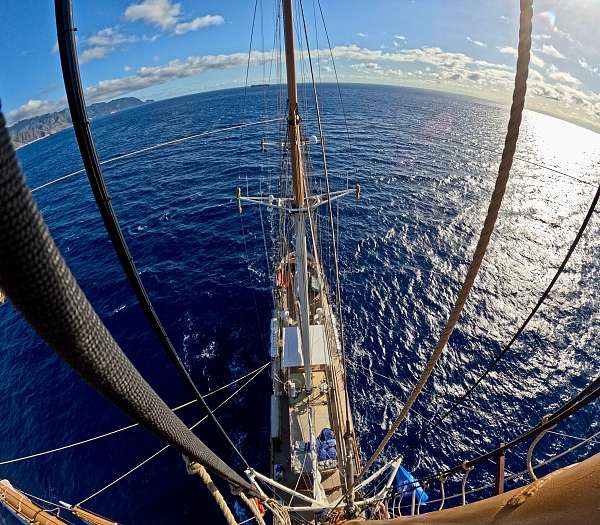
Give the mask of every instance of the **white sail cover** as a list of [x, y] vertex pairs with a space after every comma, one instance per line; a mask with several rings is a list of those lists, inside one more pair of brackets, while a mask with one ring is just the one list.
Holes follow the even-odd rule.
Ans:
[[[300, 341], [300, 334], [298, 326], [284, 328], [283, 349], [283, 359], [282, 366], [286, 368], [292, 368], [303, 367], [304, 363]], [[328, 356], [323, 325], [310, 325], [310, 344], [312, 365], [325, 365], [329, 364]]]

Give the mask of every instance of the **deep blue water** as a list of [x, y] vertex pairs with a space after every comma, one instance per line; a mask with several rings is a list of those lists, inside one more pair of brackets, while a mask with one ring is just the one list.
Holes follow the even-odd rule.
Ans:
[[[342, 86], [351, 141], [349, 145], [336, 88], [327, 84], [320, 89], [334, 190], [360, 181], [363, 198], [340, 201], [340, 254], [348, 354], [355, 365], [349, 369], [350, 389], [363, 456], [368, 456], [392, 419], [431, 352], [464, 276], [496, 175], [509, 109], [460, 97], [413, 89], [352, 85]], [[240, 219], [233, 196], [236, 186], [275, 193], [279, 151], [260, 152], [260, 138], [277, 139], [277, 123], [187, 141], [107, 165], [104, 171], [115, 208], [146, 287], [167, 330], [202, 392], [216, 388], [265, 363], [271, 310], [270, 283], [258, 210], [246, 206]], [[521, 157], [565, 171], [589, 184], [516, 160], [498, 226], [470, 301], [440, 365], [415, 409], [428, 419], [455, 399], [513, 334], [555, 272], [585, 213], [600, 177], [600, 135], [544, 115], [525, 112], [518, 152]], [[448, 419], [443, 430], [424, 436], [422, 421], [414, 414], [390, 446], [386, 456], [403, 453], [406, 467], [421, 475], [433, 467], [452, 466], [524, 431], [586, 385], [600, 369], [599, 239], [597, 214], [552, 295], [513, 350], [472, 398], [472, 405]], [[8, 303], [0, 308], [1, 459], [8, 459], [88, 437], [127, 424], [128, 420], [83, 382], [32, 331]], [[35, 192], [39, 206], [61, 251], [90, 300], [125, 352], [158, 392], [173, 406], [190, 398], [148, 326], [118, 264], [84, 174]], [[277, 115], [278, 88], [208, 93], [162, 101], [93, 121], [93, 130], [101, 159], [190, 134]], [[0, 475], [24, 490], [51, 500], [80, 501], [161, 447], [159, 441], [136, 428], [98, 442], [24, 462], [0, 467]], [[124, 523], [198, 523], [198, 512], [208, 516], [201, 523], [220, 523], [220, 516], [199, 480], [187, 476], [180, 456], [172, 449], [87, 504], [89, 508]], [[252, 464], [267, 470], [270, 379], [264, 374], [217, 414]], [[71, 129], [23, 148], [18, 153], [32, 188], [82, 167]], [[555, 430], [585, 437], [599, 430], [597, 407], [590, 407]], [[549, 434], [535, 451], [540, 460], [577, 442], [570, 438]], [[208, 444], [239, 468], [239, 462], [206, 422], [197, 431]], [[267, 257], [272, 258], [275, 217], [264, 214]], [[522, 447], [507, 457], [507, 467], [515, 472], [525, 469]], [[556, 463], [562, 466], [599, 449], [585, 446]], [[307, 134], [318, 134], [308, 101], [305, 105]], [[179, 413], [190, 424], [203, 414], [192, 406]], [[489, 474], [483, 469], [472, 474], [472, 488]], [[313, 148], [315, 170], [320, 168], [317, 148]], [[14, 522], [3, 512], [2, 523]], [[213, 404], [227, 397], [215, 394]]]

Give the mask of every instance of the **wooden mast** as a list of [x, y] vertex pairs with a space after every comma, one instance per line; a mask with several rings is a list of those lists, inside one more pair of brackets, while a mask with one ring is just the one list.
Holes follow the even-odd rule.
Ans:
[[286, 59], [288, 102], [288, 138], [291, 155], [295, 216], [295, 245], [296, 267], [295, 280], [298, 303], [300, 334], [305, 375], [305, 388], [308, 393], [312, 390], [311, 351], [310, 346], [310, 318], [308, 292], [308, 274], [305, 211], [305, 198], [304, 169], [301, 145], [300, 118], [298, 108], [294, 40], [292, 0], [282, 0]]
[[286, 62], [288, 101], [288, 124], [289, 140], [291, 155], [295, 207], [300, 209], [303, 205], [305, 196], [304, 178], [302, 158], [302, 154], [300, 146], [300, 117], [298, 111], [297, 82], [296, 77], [292, 0], [282, 0], [283, 10]]

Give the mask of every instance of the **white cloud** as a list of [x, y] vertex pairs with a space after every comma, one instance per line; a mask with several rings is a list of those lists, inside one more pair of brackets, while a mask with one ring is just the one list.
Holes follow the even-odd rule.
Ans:
[[342, 59], [368, 62], [383, 61], [402, 63], [419, 63], [432, 66], [449, 68], [449, 69], [469, 66], [478, 68], [491, 67], [508, 71], [512, 70], [510, 67], [502, 64], [494, 64], [483, 60], [479, 60], [461, 53], [449, 52], [445, 51], [438, 47], [428, 47], [388, 51], [362, 48], [356, 45], [338, 46], [333, 49], [334, 57]]
[[406, 39], [407, 38], [403, 35], [394, 35], [395, 40], [396, 39], [405, 41]]
[[132, 67], [128, 65], [125, 65], [123, 69], [124, 69], [125, 72], [130, 72], [132, 69]]
[[578, 85], [582, 84], [582, 82], [569, 73], [561, 71], [554, 65], [550, 65], [547, 69], [546, 73], [549, 78], [558, 82], [567, 84]]
[[160, 38], [158, 34], [152, 36], [142, 35], [141, 37], [134, 35], [128, 35], [121, 33], [119, 27], [107, 27], [88, 37], [83, 40], [84, 45], [90, 46], [82, 52], [80, 56], [80, 62], [85, 63], [90, 61], [104, 58], [109, 54], [113, 52], [121, 45], [129, 43], [134, 43], [142, 41], [147, 42], [153, 42]]
[[[362, 62], [351, 66], [352, 73], [361, 80], [404, 84], [452, 91], [490, 99], [508, 101], [514, 85], [514, 67], [479, 60], [460, 53], [451, 53], [438, 48], [409, 49], [386, 52], [379, 50], [363, 49], [356, 46], [340, 46], [332, 49], [336, 59]], [[549, 65], [532, 54], [532, 64], [537, 65], [542, 71], [530, 69], [528, 85], [528, 101], [529, 107], [543, 111], [600, 129], [600, 94], [592, 91], [583, 89], [580, 81], [569, 73], [561, 71], [553, 65]], [[517, 50], [509, 46], [497, 48], [502, 53], [516, 56]], [[414, 69], [416, 64], [424, 64], [428, 66], [422, 69]], [[407, 63], [400, 69], [393, 66], [394, 63]]]
[[115, 51], [116, 47], [122, 44], [137, 42], [140, 38], [133, 35], [125, 35], [120, 32], [118, 27], [107, 27], [100, 30], [96, 33], [84, 39], [83, 43], [89, 47], [82, 52], [79, 57], [80, 63], [84, 64], [94, 60], [105, 58], [106, 56]]
[[[95, 86], [88, 87], [85, 94], [88, 102], [94, 102], [111, 99], [129, 93], [150, 87], [160, 85], [174, 80], [188, 77], [212, 70], [221, 70], [245, 65], [248, 59], [248, 53], [236, 53], [227, 55], [217, 55], [191, 56], [184, 60], [175, 60], [162, 65], [139, 68], [134, 75], [122, 78], [99, 81]], [[271, 52], [255, 52], [251, 54], [251, 64], [260, 64], [268, 62], [271, 58]]]
[[546, 64], [545, 61], [540, 58], [535, 54], [531, 51], [530, 60], [531, 64], [540, 68], [544, 68]]
[[372, 62], [368, 62], [370, 63], [365, 63], [353, 64], [351, 67], [356, 70], [368, 70], [373, 71], [381, 69], [381, 67], [379, 64]]
[[105, 57], [115, 49], [112, 47], [95, 46], [84, 50], [79, 56], [79, 61], [82, 65], [91, 61], [101, 59]]
[[563, 54], [558, 51], [553, 45], [543, 44], [541, 48], [536, 50], [548, 56], [559, 59], [563, 59], [566, 58]]
[[[508, 101], [514, 85], [514, 64], [508, 65], [480, 60], [462, 53], [449, 52], [437, 47], [386, 50], [362, 48], [356, 45], [335, 47], [332, 51], [339, 63], [342, 76], [350, 80], [361, 80], [404, 84], [452, 91], [495, 100]], [[210, 71], [244, 67], [247, 60], [247, 53], [234, 53], [226, 55], [191, 56], [184, 60], [176, 60], [160, 65], [143, 67], [125, 77], [104, 80], [86, 89], [86, 97], [89, 103], [115, 98], [151, 87]], [[561, 71], [554, 65], [547, 65], [543, 68], [531, 69], [528, 84], [528, 104], [532, 109], [541, 108], [545, 111], [577, 121], [584, 121], [597, 126], [600, 119], [600, 94], [584, 89], [579, 80], [569, 73]], [[58, 109], [64, 102], [31, 101], [8, 115], [13, 120]], [[271, 52], [255, 52], [250, 56], [253, 64], [267, 63], [271, 58]], [[516, 50], [508, 46], [499, 48], [500, 52], [515, 56]]]
[[599, 74], [600, 70], [600, 68], [591, 66], [587, 61], [585, 58], [579, 58], [578, 61], [578, 65], [579, 63], [580, 67], [594, 74]]
[[[515, 57], [519, 56], [518, 55], [518, 51], [516, 48], [509, 46], [498, 46], [497, 49], [500, 53], [505, 54], [509, 54]], [[534, 55], [533, 50], [530, 54], [530, 62], [531, 64], [540, 68], [544, 68], [546, 64], [544, 61], [535, 54]]]
[[581, 81], [569, 73], [560, 71], [553, 71], [548, 73], [548, 77], [559, 82], [576, 85], [580, 85]]
[[47, 113], [57, 111], [65, 108], [65, 101], [63, 100], [54, 102], [45, 100], [28, 100], [27, 102], [15, 110], [11, 111], [7, 113], [7, 119], [10, 124], [22, 120], [27, 119]]
[[224, 18], [220, 15], [206, 15], [204, 16], [195, 18], [195, 19], [189, 22], [179, 23], [175, 26], [175, 34], [183, 34], [191, 31], [195, 31], [206, 27], [220, 25], [224, 23]]
[[364, 38], [368, 37], [368, 35], [364, 33], [360, 32], [355, 34], [358, 36]]
[[483, 42], [478, 40], [473, 40], [469, 35], [468, 37], [467, 35], [466, 40], [480, 47], [488, 47], [486, 43]]
[[95, 34], [85, 39], [86, 43], [91, 46], [101, 46], [110, 47], [125, 43], [138, 42], [139, 37], [132, 35], [125, 35], [120, 32], [118, 27], [108, 27], [99, 31]]
[[168, 29], [174, 27], [178, 22], [181, 11], [181, 4], [177, 3], [173, 4], [170, 0], [144, 0], [138, 4], [132, 4], [127, 7], [124, 13], [124, 17], [128, 20], [133, 21], [143, 21], [159, 27], [163, 29]]
[[[170, 0], [143, 0], [141, 3], [128, 5], [124, 13], [125, 19], [132, 21], [142, 21], [159, 27], [164, 31], [173, 29], [175, 34], [179, 35], [198, 30], [206, 27], [220, 25], [224, 23], [224, 18], [220, 15], [208, 15], [197, 17], [189, 21], [182, 21], [182, 11], [180, 3], [174, 3]], [[158, 35], [151, 37], [143, 37], [143, 40], [155, 41]]]
[[502, 47], [497, 47], [497, 48], [500, 53], [512, 55], [516, 57], [518, 54], [518, 52], [516, 48], [510, 46], [506, 46]]

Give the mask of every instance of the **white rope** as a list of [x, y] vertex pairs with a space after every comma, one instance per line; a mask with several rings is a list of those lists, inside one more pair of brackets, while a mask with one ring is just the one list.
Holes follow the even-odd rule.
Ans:
[[[108, 437], [133, 428], [139, 426], [139, 424], [135, 423], [89, 438], [73, 443], [44, 451], [13, 459], [1, 461], [0, 466], [18, 462], [42, 456], [72, 448]], [[260, 371], [271, 363], [269, 362], [227, 384], [207, 393], [203, 397], [205, 398], [225, 389]], [[196, 398], [173, 408], [172, 411], [177, 411], [197, 402]]]
[[[168, 449], [171, 445], [165, 445], [156, 452], [108, 484], [76, 504], [75, 507], [80, 506], [103, 492], [131, 474]], [[240, 392], [262, 372], [266, 368], [271, 364], [269, 362], [258, 369], [250, 379], [249, 379], [227, 398], [214, 408], [213, 413], [219, 409], [233, 398]], [[206, 415], [188, 428], [192, 430], [209, 417]]]
[[550, 430], [548, 430], [548, 434], [549, 433], [573, 439], [578, 440], [578, 441], [589, 442], [593, 444], [600, 444], [600, 441], [596, 441], [564, 433], [556, 431]]
[[16, 490], [22, 494], [28, 497], [42, 502], [57, 508], [62, 508], [68, 510], [69, 510], [69, 507], [60, 503], [56, 503], [42, 498], [26, 492], [20, 489], [14, 489]]
[[[99, 163], [101, 165], [103, 165], [144, 153], [166, 146], [180, 143], [185, 141], [246, 127], [254, 126], [282, 120], [283, 116], [276, 118], [249, 123], [239, 124], [232, 126], [204, 132], [164, 142], [110, 158]], [[76, 171], [52, 180], [32, 189], [32, 193], [59, 182], [85, 172], [85, 168]]]

